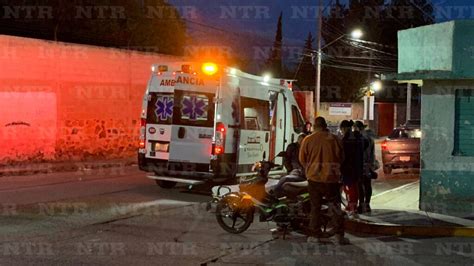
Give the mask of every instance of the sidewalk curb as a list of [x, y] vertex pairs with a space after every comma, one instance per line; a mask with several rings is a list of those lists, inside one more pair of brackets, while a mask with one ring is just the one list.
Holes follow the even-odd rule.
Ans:
[[374, 223], [358, 220], [345, 220], [345, 228], [347, 232], [356, 233], [361, 233], [381, 235], [400, 236], [416, 237], [420, 236], [429, 237], [474, 237], [474, 227], [458, 227], [436, 226], [431, 227], [427, 226], [399, 225], [378, 223]]

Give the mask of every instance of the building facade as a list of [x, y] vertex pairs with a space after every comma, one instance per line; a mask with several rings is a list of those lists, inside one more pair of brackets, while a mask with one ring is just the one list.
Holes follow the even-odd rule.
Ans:
[[397, 78], [401, 83], [414, 83], [422, 86], [421, 93], [421, 121], [423, 134], [421, 144], [421, 155], [422, 165], [420, 181], [420, 210], [451, 214], [464, 217], [474, 217], [474, 21], [463, 21], [447, 22], [401, 31], [398, 36], [399, 42], [399, 66]]

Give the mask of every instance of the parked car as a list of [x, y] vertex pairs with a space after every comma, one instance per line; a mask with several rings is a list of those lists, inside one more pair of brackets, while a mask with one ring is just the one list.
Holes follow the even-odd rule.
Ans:
[[391, 174], [392, 169], [401, 168], [420, 168], [420, 146], [421, 130], [418, 128], [404, 126], [402, 127], [395, 128], [388, 138], [381, 144], [382, 152], [383, 170], [385, 174]]
[[419, 129], [421, 125], [421, 121], [417, 119], [418, 120], [408, 120], [404, 126], [404, 127], [412, 129]]

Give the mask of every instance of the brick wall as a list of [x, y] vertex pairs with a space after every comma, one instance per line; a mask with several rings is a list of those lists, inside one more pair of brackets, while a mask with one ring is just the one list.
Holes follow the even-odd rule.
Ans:
[[150, 73], [150, 66], [154, 63], [167, 63], [180, 60], [176, 57], [157, 54], [151, 54], [81, 45], [61, 43], [0, 35], [0, 164], [11, 164], [19, 162], [54, 161], [125, 158], [135, 156], [142, 99]]

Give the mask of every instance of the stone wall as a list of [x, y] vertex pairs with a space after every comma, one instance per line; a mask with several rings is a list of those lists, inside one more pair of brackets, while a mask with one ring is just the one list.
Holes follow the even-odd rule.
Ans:
[[23, 162], [66, 161], [70, 160], [107, 159], [134, 157], [136, 153], [142, 99], [150, 73], [150, 66], [154, 63], [168, 63], [179, 60], [179, 58], [165, 55], [143, 53], [81, 45], [61, 43], [0, 35], [0, 164], [11, 164]]

